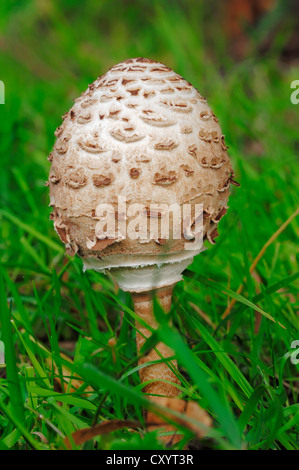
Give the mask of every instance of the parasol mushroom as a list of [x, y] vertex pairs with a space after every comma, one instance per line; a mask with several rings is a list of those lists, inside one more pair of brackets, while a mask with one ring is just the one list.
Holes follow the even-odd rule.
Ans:
[[[230, 183], [234, 184], [233, 173], [227, 153], [227, 148], [217, 119], [209, 107], [205, 98], [188, 82], [163, 64], [144, 58], [128, 59], [114, 66], [105, 74], [92, 83], [63, 117], [63, 122], [55, 133], [57, 139], [50, 157], [51, 169], [49, 178], [50, 201], [55, 228], [70, 255], [78, 254], [83, 260], [84, 268], [102, 272], [109, 271], [123, 290], [132, 293], [136, 315], [154, 330], [158, 327], [153, 311], [153, 294], [157, 297], [165, 313], [170, 312], [172, 291], [175, 284], [182, 279], [181, 273], [192, 261], [194, 256], [202, 250], [201, 237], [214, 244], [218, 223], [226, 212]], [[140, 380], [149, 383], [143, 388], [152, 400], [200, 418], [205, 425], [210, 425], [210, 417], [192, 402], [186, 403], [177, 398], [179, 394], [176, 360], [166, 360], [175, 354], [165, 345], [160, 343], [152, 351], [141, 359]], [[139, 351], [151, 333], [142, 323], [137, 323], [137, 350]], [[174, 211], [186, 207], [190, 209], [188, 217], [182, 218]], [[149, 413], [147, 419], [160, 424], [161, 420]], [[195, 214], [197, 205], [202, 205], [201, 219]], [[145, 366], [162, 357], [166, 361]], [[168, 218], [168, 234], [162, 223]], [[173, 223], [177, 214], [178, 224]], [[171, 206], [173, 211], [166, 211]]]

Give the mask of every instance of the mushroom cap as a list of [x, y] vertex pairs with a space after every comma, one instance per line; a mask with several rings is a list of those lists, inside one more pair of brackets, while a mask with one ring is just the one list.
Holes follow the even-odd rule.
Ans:
[[[77, 253], [89, 263], [91, 259], [104, 261], [105, 266], [117, 266], [120, 258], [125, 265], [130, 265], [129, 257], [136, 265], [140, 256], [149, 257], [167, 253], [184, 259], [185, 239], [177, 239], [165, 244], [165, 240], [151, 239], [146, 243], [140, 239], [103, 238], [98, 235], [96, 227], [99, 219], [96, 208], [101, 204], [109, 204], [116, 208], [116, 218], [121, 217], [117, 212], [118, 196], [126, 198], [127, 205], [135, 203], [143, 204], [147, 209], [152, 204], [192, 204], [203, 204], [203, 237], [214, 243], [218, 222], [226, 212], [230, 185], [233, 181], [233, 174], [223, 136], [217, 119], [209, 107], [205, 98], [188, 82], [165, 65], [145, 58], [137, 58], [127, 60], [114, 66], [105, 74], [93, 82], [63, 117], [63, 122], [54, 133], [57, 139], [50, 157], [51, 169], [49, 178], [50, 204], [53, 208], [52, 217], [55, 229], [71, 254]], [[154, 217], [153, 213], [149, 212], [146, 217]]]

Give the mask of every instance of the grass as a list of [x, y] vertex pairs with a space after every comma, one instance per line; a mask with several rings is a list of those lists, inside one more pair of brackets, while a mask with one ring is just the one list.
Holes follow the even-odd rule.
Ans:
[[[228, 213], [221, 222], [217, 244], [199, 255], [175, 289], [173, 308], [174, 329], [169, 330], [162, 324], [156, 336], [174, 349], [179, 365], [182, 397], [196, 401], [211, 414], [214, 424], [206, 439], [200, 443], [186, 426], [181, 447], [192, 438], [192, 449], [299, 449], [298, 365], [291, 362], [291, 342], [299, 339], [297, 217], [299, 176], [297, 169], [299, 107], [290, 103], [290, 83], [299, 77], [299, 67], [281, 62], [281, 53], [294, 25], [286, 2], [279, 2], [276, 10], [265, 17], [258, 28], [249, 32], [250, 52], [238, 63], [232, 60], [214, 1], [210, 5], [190, 0], [182, 4], [171, 2], [45, 1], [2, 2], [0, 9], [0, 78], [6, 86], [6, 105], [1, 105], [0, 238], [1, 262], [1, 341], [6, 344], [5, 367], [0, 366], [0, 449], [63, 449], [67, 436], [74, 448], [95, 449], [160, 449], [155, 432], [145, 432], [141, 408], [151, 406], [141, 391], [138, 373], [133, 306], [129, 295], [116, 289], [110, 279], [93, 272], [82, 273], [82, 260], [67, 257], [49, 219], [48, 191], [44, 184], [49, 172], [48, 155], [54, 142], [53, 132], [74, 99], [98, 76], [115, 63], [130, 57], [147, 56], [164, 62], [193, 83], [209, 101], [222, 126], [240, 189], [233, 189]], [[82, 444], [75, 443], [71, 437], [76, 431], [98, 423], [117, 420], [116, 429], [103, 428], [98, 436]], [[279, 29], [267, 51], [261, 54], [258, 46], [276, 24], [278, 11], [284, 16], [284, 29]], [[133, 433], [126, 425], [128, 421], [138, 423]]]

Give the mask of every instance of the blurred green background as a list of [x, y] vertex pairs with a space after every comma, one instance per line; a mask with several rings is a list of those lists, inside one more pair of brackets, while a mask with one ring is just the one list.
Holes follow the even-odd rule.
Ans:
[[[8, 365], [0, 370], [0, 434], [3, 448], [23, 448], [43, 445], [48, 448], [61, 448], [63, 437], [94, 422], [97, 406], [102, 403], [96, 419], [142, 419], [140, 403], [132, 404], [131, 390], [138, 390], [139, 379], [136, 372], [123, 378], [128, 397], [109, 384], [111, 396], [104, 398], [107, 385], [82, 373], [83, 383], [74, 390], [67, 386], [61, 353], [78, 363], [93, 365], [107, 376], [116, 377], [136, 355], [132, 319], [118, 302], [133, 307], [128, 295], [115, 291], [111, 281], [95, 273], [81, 274], [81, 260], [67, 257], [49, 219], [50, 212], [48, 190], [45, 186], [50, 166], [47, 157], [54, 143], [54, 131], [74, 99], [111, 66], [130, 57], [144, 56], [166, 64], [193, 84], [208, 101], [220, 122], [241, 189], [234, 190], [229, 202], [230, 210], [220, 225], [220, 236], [216, 245], [197, 257], [192, 267], [195, 276], [176, 286], [174, 323], [182, 333], [183, 349], [177, 352], [185, 379], [182, 394], [196, 400], [213, 415], [216, 435], [204, 444], [196, 443], [194, 448], [298, 448], [298, 368], [285, 358], [292, 341], [299, 338], [297, 274], [298, 246], [298, 221], [295, 217], [270, 244], [254, 271], [249, 273], [250, 265], [266, 243], [298, 208], [299, 105], [291, 104], [291, 82], [299, 79], [299, 14], [297, 1], [243, 0], [129, 1], [75, 0], [4, 0], [0, 6], [0, 79], [5, 83], [5, 105], [0, 105], [0, 251], [3, 281], [2, 308], [14, 321], [15, 329], [8, 328], [6, 334], [14, 346], [6, 356]], [[97, 440], [99, 448], [134, 448], [159, 446], [151, 433], [140, 437], [122, 430]], [[183, 346], [191, 347], [196, 367], [204, 371], [216, 390], [224, 411], [222, 415], [184, 363]], [[223, 285], [235, 292], [244, 283], [242, 294], [284, 325], [285, 330], [238, 301], [228, 318], [221, 320], [231, 296], [222, 292]], [[116, 365], [112, 360], [112, 352], [108, 341], [116, 332], [117, 336]], [[79, 397], [88, 385], [95, 390], [88, 400]], [[193, 305], [200, 309], [196, 326], [191, 321]], [[42, 433], [46, 438], [32, 437], [34, 431]], [[8, 388], [9, 376], [17, 387]], [[44, 421], [36, 418], [37, 411], [45, 416]], [[74, 399], [88, 401], [87, 408]], [[57, 404], [63, 401], [63, 413]], [[11, 410], [19, 410], [13, 419]], [[3, 315], [1, 340], [4, 334]], [[208, 279], [216, 281], [214, 288]], [[40, 377], [50, 377], [49, 383]]]

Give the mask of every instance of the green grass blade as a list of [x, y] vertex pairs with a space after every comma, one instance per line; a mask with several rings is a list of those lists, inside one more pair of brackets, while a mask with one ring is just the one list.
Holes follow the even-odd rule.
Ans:
[[210, 287], [223, 294], [233, 298], [243, 304], [260, 313], [267, 318], [273, 322], [284, 328], [284, 326], [269, 314], [264, 311], [259, 307], [241, 295], [224, 286], [220, 285], [215, 281], [206, 278], [206, 277], [196, 273], [196, 278], [194, 278], [193, 271], [188, 270], [184, 272], [184, 276], [192, 278], [194, 282], [200, 282], [205, 285]]
[[24, 422], [25, 420], [23, 401], [21, 391], [18, 375], [16, 356], [13, 336], [9, 310], [7, 306], [7, 301], [5, 291], [2, 269], [0, 266], [0, 298], [1, 306], [0, 310], [1, 330], [2, 338], [5, 348], [5, 356], [7, 380], [10, 397], [10, 403], [12, 404], [16, 418], [19, 422]]
[[211, 408], [215, 414], [225, 434], [233, 445], [238, 449], [241, 448], [241, 438], [239, 430], [235, 420], [231, 412], [226, 403], [223, 403], [219, 396], [210, 384], [208, 376], [198, 365], [194, 359], [192, 353], [184, 343], [180, 335], [172, 329], [168, 328], [165, 328], [158, 330], [161, 342], [162, 341], [174, 350], [178, 359], [188, 371], [192, 379], [204, 397], [208, 402]]
[[8, 219], [14, 224], [20, 227], [21, 229], [30, 234], [37, 239], [49, 247], [56, 251], [60, 253], [64, 253], [64, 248], [60, 245], [41, 233], [36, 229], [34, 227], [23, 222], [17, 217], [13, 214], [6, 210], [2, 209], [0, 209], [0, 215]]

